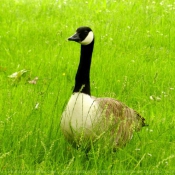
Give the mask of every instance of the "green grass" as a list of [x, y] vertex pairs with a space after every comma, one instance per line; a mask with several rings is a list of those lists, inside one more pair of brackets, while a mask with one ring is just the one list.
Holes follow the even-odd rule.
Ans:
[[[174, 111], [175, 105], [175, 51], [175, 4], [173, 0], [159, 1], [123, 0], [111, 1], [91, 0], [83, 2], [76, 0], [63, 1], [45, 0], [1, 0], [0, 5], [0, 174], [90, 174], [149, 174], [160, 173], [164, 174], [175, 173], [175, 116]], [[118, 99], [142, 114], [150, 126], [135, 134], [130, 143], [126, 147], [112, 153], [102, 139], [90, 152], [87, 159], [83, 151], [74, 149], [64, 139], [59, 127], [62, 111], [71, 94], [79, 59], [79, 45], [75, 43], [70, 43], [65, 40], [81, 25], [90, 26], [94, 31], [96, 38], [91, 70], [92, 94], [96, 96], [108, 96]], [[24, 75], [15, 80], [8, 78], [9, 75], [23, 69], [29, 70]], [[29, 84], [28, 81], [35, 78], [39, 78], [36, 84]]]

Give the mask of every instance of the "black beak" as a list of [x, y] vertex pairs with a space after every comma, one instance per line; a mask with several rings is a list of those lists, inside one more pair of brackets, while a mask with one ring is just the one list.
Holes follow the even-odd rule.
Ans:
[[80, 42], [81, 40], [78, 33], [75, 33], [74, 35], [68, 38], [69, 41], [73, 41]]

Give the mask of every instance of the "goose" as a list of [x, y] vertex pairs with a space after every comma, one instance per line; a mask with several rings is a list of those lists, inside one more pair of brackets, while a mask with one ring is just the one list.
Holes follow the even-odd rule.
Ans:
[[109, 145], [112, 145], [113, 149], [124, 146], [132, 137], [134, 132], [141, 130], [142, 126], [146, 126], [144, 118], [137, 112], [116, 99], [106, 97], [102, 98], [91, 96], [90, 85], [90, 72], [91, 60], [93, 51], [94, 43], [94, 33], [90, 27], [83, 26], [78, 28], [75, 34], [68, 38], [68, 41], [74, 41], [81, 44], [80, 60], [78, 68], [75, 79], [75, 85], [71, 96], [62, 114], [60, 126], [63, 134], [67, 141], [71, 143], [74, 146], [79, 147], [85, 144], [85, 147], [89, 147], [99, 139], [104, 137], [104, 142], [110, 142]]

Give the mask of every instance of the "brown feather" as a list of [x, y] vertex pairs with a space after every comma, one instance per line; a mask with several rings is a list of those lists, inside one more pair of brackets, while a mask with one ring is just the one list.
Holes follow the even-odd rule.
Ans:
[[126, 106], [122, 103], [121, 102], [111, 98], [98, 98], [92, 97], [95, 101], [99, 103], [101, 109], [103, 109], [102, 113], [101, 117], [102, 116], [100, 123], [100, 128], [103, 128], [105, 132], [109, 132], [108, 131], [110, 132], [109, 138], [110, 136], [112, 143], [114, 147], [118, 147], [123, 146], [132, 138], [134, 131], [139, 131], [142, 127], [146, 125], [144, 121], [145, 119], [138, 113], [134, 110]]

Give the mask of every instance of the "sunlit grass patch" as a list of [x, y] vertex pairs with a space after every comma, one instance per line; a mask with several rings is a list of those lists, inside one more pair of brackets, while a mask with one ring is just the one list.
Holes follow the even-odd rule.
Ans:
[[[174, 55], [175, 11], [175, 5], [173, 1], [116, 1], [76, 1], [33, 0], [29, 1], [15, 0], [16, 1], [6, 0], [0, 2], [0, 40], [1, 44], [0, 51], [0, 172], [8, 174], [16, 172], [18, 174], [32, 173], [59, 174], [78, 174], [82, 173], [87, 174], [114, 173], [118, 174], [155, 173], [174, 173], [175, 159], [175, 138], [174, 117], [175, 81], [174, 76], [175, 70]], [[91, 82], [92, 94], [96, 96], [107, 96], [118, 99], [141, 113], [150, 126], [135, 134], [130, 143], [116, 152], [112, 152], [101, 139], [90, 151], [87, 158], [84, 152], [73, 148], [65, 140], [60, 130], [60, 118], [65, 105], [70, 97], [74, 83], [74, 79], [79, 59], [79, 45], [67, 43], [67, 39], [78, 26], [89, 25], [95, 33], [95, 44], [91, 69]], [[29, 70], [14, 84], [8, 76], [23, 70]]]

